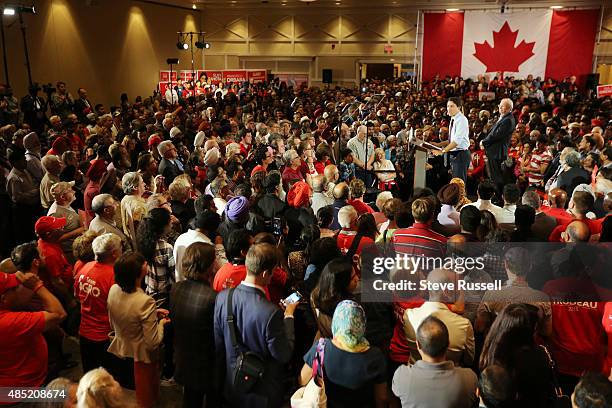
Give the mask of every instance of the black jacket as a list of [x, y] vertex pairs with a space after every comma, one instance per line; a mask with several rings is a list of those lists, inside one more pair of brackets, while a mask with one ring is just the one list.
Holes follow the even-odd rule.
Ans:
[[176, 177], [182, 174], [177, 165], [173, 162], [167, 159], [163, 158], [160, 163], [158, 169], [158, 173], [164, 177], [166, 187], [168, 187]]
[[512, 113], [508, 113], [501, 118], [493, 127], [485, 139], [483, 139], [482, 143], [485, 148], [487, 157], [491, 160], [503, 160], [507, 158], [510, 139], [516, 125], [516, 121]]
[[571, 196], [576, 186], [583, 183], [590, 184], [590, 177], [589, 173], [580, 167], [573, 167], [566, 171], [561, 173], [558, 178], [557, 183], [557, 187], [565, 190], [569, 197]]

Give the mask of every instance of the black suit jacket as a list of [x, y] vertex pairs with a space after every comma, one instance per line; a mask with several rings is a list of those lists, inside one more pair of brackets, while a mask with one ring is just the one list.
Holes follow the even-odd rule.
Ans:
[[[92, 112], [94, 107], [88, 99], [86, 104], [83, 99], [79, 98], [74, 103], [74, 111], [78, 118], [80, 122], [86, 123], [86, 115]], [[87, 106], [87, 103], [89, 103], [89, 106]]]
[[292, 318], [284, 319], [281, 309], [267, 300], [265, 294], [256, 288], [241, 284], [236, 287], [233, 296], [233, 312], [237, 329], [237, 341], [241, 351], [250, 351], [259, 355], [265, 361], [265, 371], [263, 376], [257, 383], [251, 393], [239, 395], [232, 391], [232, 375], [237, 359], [237, 353], [232, 345], [227, 318], [227, 296], [230, 290], [225, 290], [218, 294], [216, 301], [214, 315], [214, 329], [216, 356], [220, 365], [219, 378], [224, 378], [224, 394], [233, 407], [270, 408], [280, 407], [284, 396], [285, 365], [290, 359], [293, 353], [294, 345], [294, 323]]
[[158, 173], [162, 175], [165, 179], [165, 184], [167, 188], [176, 177], [182, 174], [178, 167], [174, 162], [167, 159], [163, 158], [160, 162], [158, 169]]
[[501, 118], [493, 127], [485, 139], [483, 139], [482, 143], [485, 149], [488, 159], [493, 160], [503, 160], [507, 158], [510, 139], [516, 125], [516, 121], [512, 113], [508, 113]]
[[590, 183], [590, 176], [588, 172], [583, 169], [579, 167], [573, 167], [566, 171], [561, 173], [558, 178], [557, 183], [557, 187], [565, 190], [569, 197], [571, 196], [576, 186], [583, 183], [588, 184]]

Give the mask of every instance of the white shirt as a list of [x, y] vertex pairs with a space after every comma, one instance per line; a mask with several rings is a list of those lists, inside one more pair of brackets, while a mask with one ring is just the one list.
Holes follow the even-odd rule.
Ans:
[[214, 270], [216, 271], [227, 262], [224, 248], [222, 244], [213, 244], [211, 240], [204, 234], [196, 230], [189, 230], [179, 236], [175, 242], [173, 250], [173, 256], [175, 260], [175, 275], [176, 283], [185, 279], [182, 263], [182, 258], [187, 248], [192, 244], [196, 242], [201, 242], [210, 244], [215, 246], [216, 257], [215, 262], [216, 264]]
[[441, 225], [446, 226], [456, 227], [460, 225], [460, 213], [451, 205], [447, 204], [443, 204], [437, 218], [438, 221]]
[[468, 150], [470, 145], [469, 140], [469, 126], [467, 118], [460, 111], [456, 115], [451, 118], [452, 127], [449, 123], [450, 134], [449, 135], [449, 142], [454, 142], [458, 145], [450, 151]]
[[516, 206], [515, 204], [511, 204], [509, 205], [504, 205], [501, 212], [500, 213], [500, 218], [495, 217], [499, 224], [500, 223], [505, 223], [509, 224], [515, 222], [515, 214]]
[[473, 361], [475, 353], [475, 344], [473, 328], [469, 320], [450, 311], [445, 304], [437, 302], [427, 301], [422, 306], [412, 309], [407, 309], [404, 314], [404, 321], [408, 320], [415, 333], [422, 321], [429, 316], [433, 315], [444, 322], [447, 327], [449, 334], [449, 354], [448, 358], [457, 362], [461, 362], [465, 365]]
[[326, 206], [334, 204], [333, 203], [333, 199], [327, 196], [325, 193], [315, 192], [312, 197], [312, 202], [311, 207], [315, 215], [316, 215], [319, 209]]
[[171, 104], [178, 104], [178, 95], [176, 90], [172, 89], [173, 90], [167, 89], [165, 94], [165, 98], [168, 103]]
[[498, 224], [503, 222], [500, 220], [504, 219], [504, 209], [496, 205], [492, 204], [490, 200], [483, 200], [479, 199], [472, 203], [466, 204], [466, 206], [474, 206], [480, 210], [487, 210], [493, 214]]

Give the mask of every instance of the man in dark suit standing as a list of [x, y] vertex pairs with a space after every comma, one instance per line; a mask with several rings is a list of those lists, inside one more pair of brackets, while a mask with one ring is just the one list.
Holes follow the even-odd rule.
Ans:
[[78, 94], [79, 98], [74, 103], [74, 112], [78, 118], [81, 123], [87, 123], [87, 115], [93, 112], [93, 106], [87, 97], [87, 91], [83, 88], [78, 88]]
[[487, 158], [487, 170], [491, 179], [497, 188], [498, 193], [502, 191], [504, 183], [502, 170], [501, 166], [503, 161], [507, 159], [510, 139], [516, 125], [516, 121], [512, 113], [513, 105], [512, 99], [505, 98], [500, 101], [499, 108], [500, 117], [497, 123], [493, 127], [487, 136], [482, 140], [481, 145], [485, 150]]
[[171, 141], [167, 140], [160, 143], [157, 148], [162, 159], [159, 164], [158, 173], [164, 177], [164, 181], [166, 188], [172, 183], [176, 177], [184, 173], [184, 169], [183, 164], [179, 161], [177, 149]]
[[245, 263], [247, 271], [246, 279], [233, 290], [231, 311], [234, 317], [237, 347], [243, 352], [250, 351], [262, 358], [264, 362], [264, 373], [249, 392], [244, 394], [237, 393], [233, 384], [233, 374], [238, 354], [232, 343], [227, 313], [228, 295], [230, 290], [225, 290], [217, 296], [214, 315], [214, 332], [220, 382], [223, 384], [223, 394], [231, 407], [248, 407], [275, 408], [280, 407], [284, 396], [283, 382], [285, 377], [284, 366], [291, 358], [294, 347], [294, 327], [293, 316], [298, 303], [288, 304], [284, 312], [276, 305], [270, 302], [266, 296], [266, 287], [271, 280], [274, 268], [278, 265], [277, 251], [273, 245], [263, 243], [251, 246], [247, 254]]

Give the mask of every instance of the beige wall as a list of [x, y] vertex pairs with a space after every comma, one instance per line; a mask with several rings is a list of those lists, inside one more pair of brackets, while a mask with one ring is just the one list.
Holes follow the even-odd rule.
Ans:
[[[106, 0], [88, 8], [83, 0], [47, 0], [38, 3], [37, 15], [24, 15], [27, 26], [33, 81], [41, 83], [53, 82], [62, 79], [67, 82], [70, 91], [76, 98], [76, 90], [80, 85], [87, 89], [93, 102], [101, 102], [108, 105], [119, 102], [119, 95], [125, 91], [132, 99], [137, 95], [149, 96], [157, 85], [160, 69], [165, 69], [167, 57], [180, 57], [180, 69], [191, 69], [189, 53], [176, 49], [177, 31], [199, 30], [200, 16], [198, 12], [164, 7], [125, 0]], [[11, 84], [18, 96], [24, 94], [27, 86], [27, 76], [20, 32], [17, 17], [4, 17]]]
[[[159, 69], [167, 69], [166, 57], [180, 57], [180, 69], [191, 69], [190, 53], [176, 49], [176, 31], [204, 30], [212, 46], [203, 57], [199, 50], [195, 59], [196, 68], [216, 69], [265, 68], [273, 72], [309, 73], [312, 85], [320, 85], [322, 68], [332, 68], [334, 82], [346, 85], [354, 84], [359, 76], [359, 62], [376, 62], [413, 63], [416, 34], [417, 11], [399, 8], [348, 9], [302, 8], [268, 8], [208, 10], [197, 11], [166, 7], [129, 0], [101, 0], [88, 7], [83, 0], [47, 0], [38, 2], [37, 15], [25, 15], [34, 81], [42, 83], [66, 80], [73, 96], [80, 85], [86, 87], [93, 101], [107, 104], [118, 103], [120, 92], [127, 92], [130, 97], [150, 95], [157, 84]], [[15, 17], [4, 16], [7, 38], [10, 79], [17, 95], [25, 94], [27, 82], [19, 25]], [[607, 8], [604, 17], [601, 41], [596, 48], [599, 63], [612, 63], [612, 9]], [[384, 54], [385, 44], [393, 45], [393, 54]]]

